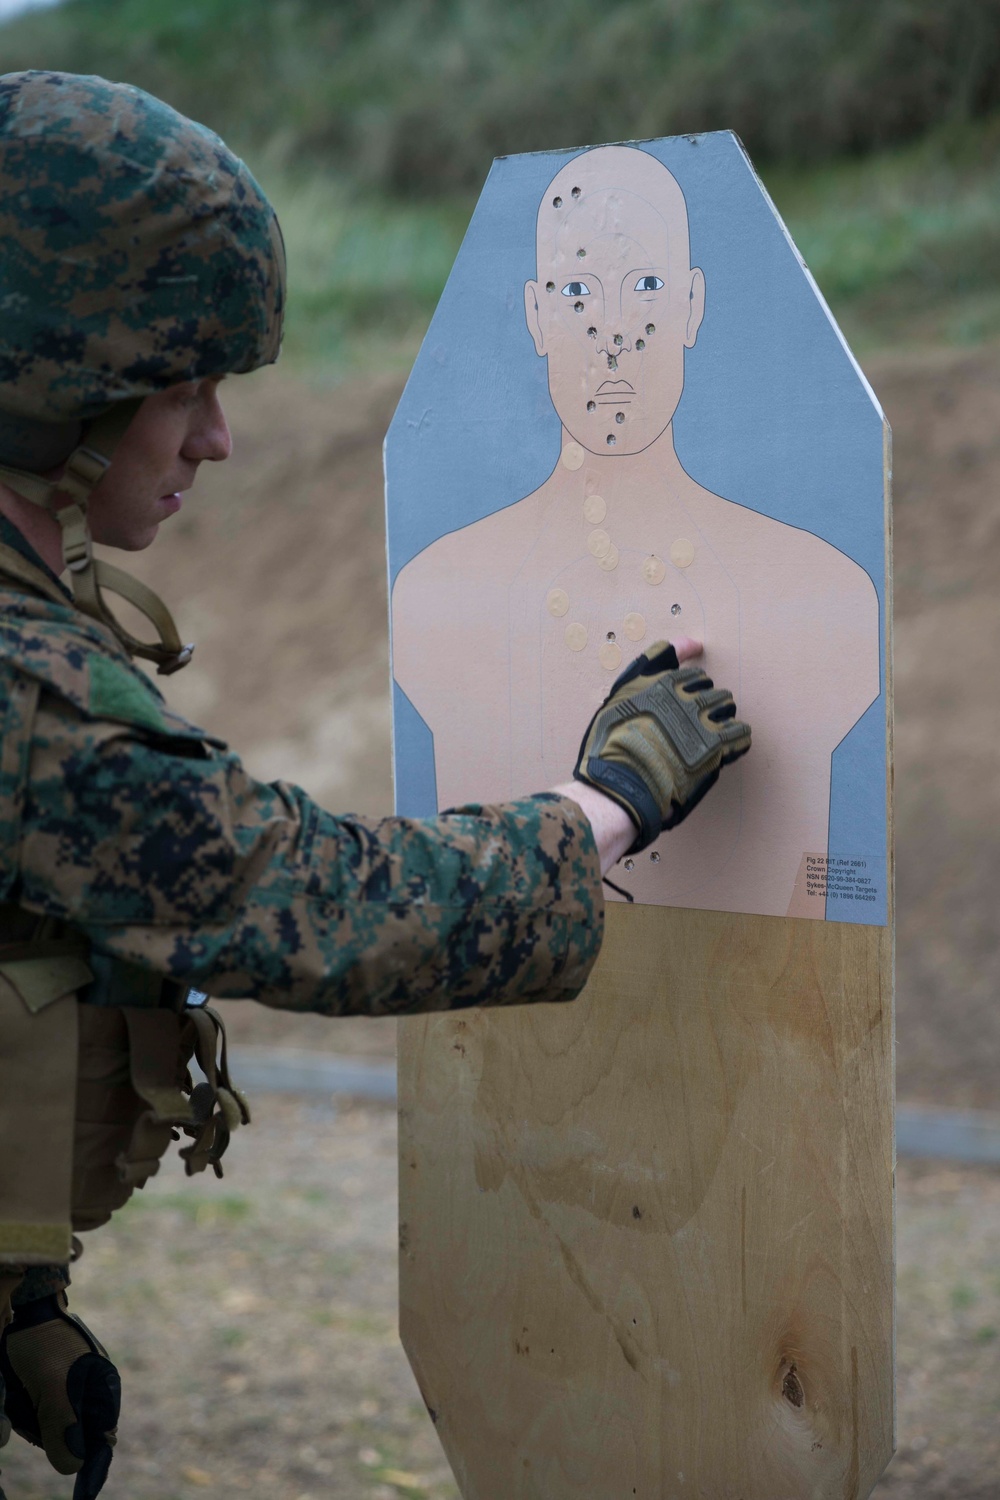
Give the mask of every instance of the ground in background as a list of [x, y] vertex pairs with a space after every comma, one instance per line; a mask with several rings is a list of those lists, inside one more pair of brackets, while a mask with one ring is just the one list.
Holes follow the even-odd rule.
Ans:
[[[105, 1340], [121, 1365], [126, 1393], [121, 1438], [106, 1492], [110, 1500], [195, 1500], [206, 1494], [243, 1493], [261, 1500], [457, 1500], [458, 1494], [397, 1339], [395, 1115], [388, 1107], [261, 1096], [253, 1128], [235, 1138], [224, 1183], [183, 1179], [175, 1157], [112, 1224], [93, 1236], [74, 1278], [72, 1305]], [[877, 1493], [889, 1500], [995, 1500], [1000, 1462], [1000, 1172], [904, 1165], [899, 1172], [899, 1453]], [[15, 1439], [1, 1456], [9, 1500], [67, 1500], [72, 1486], [49, 1470], [42, 1456]]]

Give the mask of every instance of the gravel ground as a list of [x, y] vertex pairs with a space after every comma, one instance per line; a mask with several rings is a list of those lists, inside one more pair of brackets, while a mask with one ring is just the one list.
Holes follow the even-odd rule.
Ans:
[[[227, 1491], [275, 1500], [457, 1500], [458, 1495], [396, 1338], [395, 1114], [391, 1108], [334, 1100], [315, 1103], [274, 1095], [257, 1097], [254, 1128], [235, 1139], [224, 1183], [184, 1179], [175, 1160], [90, 1244], [74, 1278], [72, 1304], [106, 1341], [122, 1368], [127, 1393], [122, 1435], [106, 1493], [110, 1500], [190, 1500]], [[899, 1451], [876, 1495], [908, 1500], [997, 1500], [1000, 1469], [1000, 1172], [905, 1163], [899, 1171]], [[50, 1472], [42, 1456], [14, 1439], [2, 1456], [8, 1500], [68, 1500], [72, 1485]]]

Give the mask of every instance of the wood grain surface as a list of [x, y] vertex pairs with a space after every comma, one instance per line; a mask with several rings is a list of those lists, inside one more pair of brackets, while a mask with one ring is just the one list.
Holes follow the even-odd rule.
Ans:
[[594, 1500], [698, 1496], [719, 1500], [796, 1500], [867, 1496], [892, 1451], [892, 1030], [890, 929], [614, 905], [599, 967], [583, 996], [571, 1005], [407, 1019], [400, 1029], [401, 1330], [403, 1342], [466, 1500]]

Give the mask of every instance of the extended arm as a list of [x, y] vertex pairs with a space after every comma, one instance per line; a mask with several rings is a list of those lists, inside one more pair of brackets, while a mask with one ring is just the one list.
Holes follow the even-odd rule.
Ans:
[[192, 742], [185, 753], [120, 725], [85, 720], [68, 705], [44, 693], [34, 727], [20, 843], [19, 905], [62, 918], [87, 935], [97, 951], [180, 979], [219, 996], [250, 996], [279, 1007], [329, 1013], [401, 1013], [467, 1005], [570, 998], [580, 990], [600, 947], [603, 917], [598, 855], [590, 822], [578, 802], [548, 794], [497, 807], [470, 807], [429, 820], [334, 818], [294, 787], [254, 782], [234, 755], [207, 756]]

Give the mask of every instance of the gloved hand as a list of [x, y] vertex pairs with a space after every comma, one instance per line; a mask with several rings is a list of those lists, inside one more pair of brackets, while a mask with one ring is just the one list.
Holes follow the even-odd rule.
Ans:
[[720, 768], [749, 751], [751, 740], [750, 726], [736, 719], [736, 704], [728, 690], [718, 689], [700, 666], [680, 666], [673, 646], [660, 641], [635, 660], [613, 683], [611, 691], [589, 724], [582, 742], [573, 778], [596, 788], [624, 808], [637, 827], [637, 838], [628, 853], [639, 852], [686, 817], [718, 779]]
[[28, 1442], [43, 1448], [52, 1466], [61, 1474], [77, 1474], [72, 1500], [95, 1500], [106, 1479], [116, 1438], [120, 1401], [120, 1378], [106, 1352], [80, 1319], [67, 1312], [65, 1293], [57, 1293], [19, 1306], [0, 1340], [0, 1379], [6, 1383], [5, 1411], [14, 1430]]

